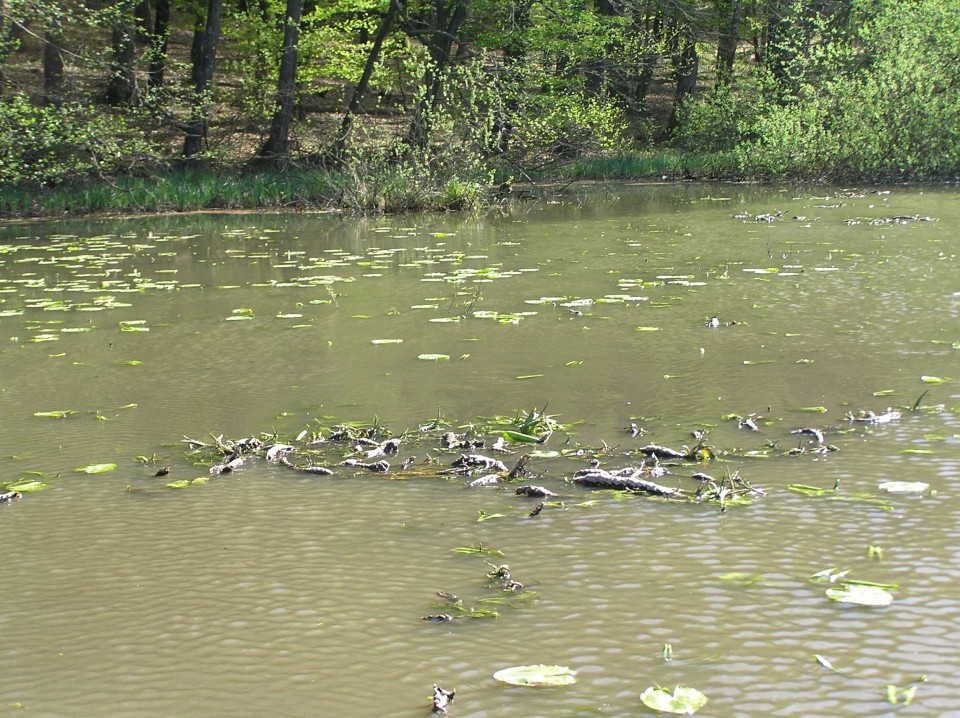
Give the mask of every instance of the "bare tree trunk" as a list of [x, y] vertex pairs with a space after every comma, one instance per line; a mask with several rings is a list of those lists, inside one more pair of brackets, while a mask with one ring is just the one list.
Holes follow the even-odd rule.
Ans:
[[292, 123], [298, 64], [298, 48], [300, 24], [303, 7], [303, 0], [287, 0], [286, 15], [275, 112], [273, 116], [269, 135], [259, 154], [262, 158], [281, 160], [288, 156], [289, 132]]
[[163, 87], [168, 45], [170, 18], [170, 5], [169, 0], [155, 0], [155, 17], [152, 30], [149, 36], [150, 55], [149, 60], [147, 85], [152, 89], [158, 89]]
[[667, 133], [672, 134], [681, 126], [686, 113], [685, 105], [688, 99], [695, 93], [698, 76], [699, 58], [696, 49], [696, 39], [691, 28], [687, 26], [680, 29], [677, 41], [677, 50], [674, 54], [672, 60], [676, 82], [676, 87], [672, 111], [667, 127]]
[[716, 82], [717, 86], [729, 83], [732, 79], [737, 47], [739, 42], [739, 34], [743, 11], [743, 5], [742, 0], [715, 0], [715, 6], [717, 14], [718, 34], [716, 69]]
[[333, 154], [334, 158], [339, 160], [343, 156], [354, 119], [366, 94], [370, 79], [379, 61], [383, 44], [389, 34], [397, 13], [397, 0], [391, 0], [387, 12], [375, 37], [372, 45], [362, 74], [354, 90], [334, 145]]
[[135, 31], [130, 18], [124, 17], [112, 29], [111, 35], [112, 51], [111, 73], [108, 83], [106, 94], [106, 101], [110, 104], [116, 105], [128, 103], [135, 105], [138, 101], [138, 91], [134, 64], [135, 56]]
[[428, 22], [412, 22], [405, 11], [402, 17], [407, 33], [420, 38], [427, 48], [430, 56], [422, 81], [423, 95], [415, 110], [407, 136], [407, 142], [410, 146], [422, 149], [428, 144], [432, 128], [432, 114], [438, 106], [442, 91], [444, 74], [450, 60], [451, 52], [456, 35], [466, 20], [467, 16], [467, 0], [435, 0]]
[[58, 106], [62, 103], [65, 78], [62, 48], [62, 31], [59, 21], [55, 18], [49, 18], [47, 28], [44, 34], [44, 49], [43, 60], [44, 82], [44, 102], [48, 105]]
[[201, 152], [207, 129], [207, 110], [214, 71], [223, 7], [223, 0], [208, 0], [205, 21], [201, 27], [198, 22], [197, 29], [199, 39], [195, 36], [193, 50], [195, 50], [192, 77], [194, 92], [192, 117], [189, 121], [184, 143], [183, 156], [190, 158]]

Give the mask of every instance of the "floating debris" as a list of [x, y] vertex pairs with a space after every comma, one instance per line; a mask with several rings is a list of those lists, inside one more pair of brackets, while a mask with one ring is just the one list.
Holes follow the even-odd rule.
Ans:
[[889, 406], [883, 414], [877, 414], [871, 411], [861, 411], [857, 414], [847, 413], [845, 418], [850, 421], [874, 424], [885, 424], [900, 420], [902, 416], [901, 412], [892, 410]]
[[382, 473], [388, 472], [390, 468], [390, 464], [385, 460], [369, 463], [361, 461], [357, 459], [350, 458], [343, 461], [341, 461], [339, 465], [356, 467], [366, 469], [370, 471]]
[[455, 690], [448, 691], [435, 684], [433, 686], [432, 708], [432, 712], [436, 714], [445, 714], [450, 703], [454, 702]]
[[0, 494], [0, 503], [9, 503], [22, 498], [22, 493], [18, 491], [11, 491], [4, 493]]
[[687, 495], [680, 489], [668, 487], [640, 478], [644, 470], [642, 467], [629, 467], [616, 473], [597, 468], [584, 469], [576, 472], [571, 482], [579, 485], [604, 488], [611, 488], [634, 491], [675, 498], [682, 498]]
[[494, 469], [499, 471], [508, 472], [506, 465], [502, 462], [496, 459], [477, 454], [462, 454], [453, 462], [452, 466], [456, 468], [467, 469], [479, 468], [488, 469]]
[[523, 496], [537, 498], [545, 498], [555, 496], [557, 494], [541, 486], [529, 485], [517, 487], [515, 494], [519, 496]]
[[790, 433], [793, 434], [807, 435], [815, 438], [819, 444], [824, 444], [824, 435], [821, 430], [814, 428], [800, 428], [791, 431]]

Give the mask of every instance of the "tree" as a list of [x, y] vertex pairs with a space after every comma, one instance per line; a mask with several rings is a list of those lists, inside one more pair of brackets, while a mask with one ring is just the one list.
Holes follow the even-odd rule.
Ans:
[[207, 0], [205, 21], [196, 23], [192, 57], [193, 55], [192, 81], [193, 86], [192, 113], [187, 128], [182, 155], [188, 158], [194, 157], [201, 151], [207, 130], [207, 110], [210, 100], [209, 96], [211, 89], [219, 40], [223, 8], [223, 0]]
[[45, 104], [57, 106], [61, 104], [63, 100], [65, 77], [62, 43], [63, 45], [62, 27], [59, 19], [54, 16], [47, 18], [43, 39], [44, 43], [43, 62], [44, 90], [44, 100]]
[[370, 80], [376, 67], [379, 62], [384, 42], [389, 34], [397, 14], [398, 6], [397, 0], [389, 0], [388, 7], [372, 44], [361, 76], [354, 89], [335, 141], [333, 152], [334, 159], [341, 159], [346, 147], [346, 143], [352, 128], [354, 119], [367, 92]]
[[451, 58], [451, 52], [455, 43], [463, 47], [457, 35], [467, 18], [467, 0], [433, 0], [433, 4], [426, 3], [417, 14], [410, 14], [407, 0], [392, 0], [397, 3], [401, 25], [407, 35], [420, 41], [427, 48], [428, 57], [424, 63], [420, 99], [412, 117], [406, 139], [411, 147], [422, 149], [426, 147], [431, 134], [432, 116], [441, 101], [445, 73]]
[[718, 33], [716, 67], [716, 81], [718, 85], [728, 83], [732, 78], [734, 65], [739, 38], [739, 34], [743, 11], [743, 0], [714, 0]]
[[136, 32], [131, 11], [128, 7], [117, 7], [117, 18], [112, 22], [111, 33], [111, 54], [110, 73], [106, 93], [106, 101], [113, 105], [137, 103], [139, 94], [136, 80], [135, 57]]
[[148, 29], [149, 57], [147, 83], [149, 88], [156, 89], [163, 87], [167, 53], [170, 21], [170, 0], [154, 0], [155, 6], [155, 15], [152, 28]]
[[287, 157], [289, 136], [293, 115], [298, 59], [298, 46], [303, 0], [287, 0], [286, 16], [277, 90], [276, 105], [268, 138], [259, 153], [262, 158], [279, 160]]

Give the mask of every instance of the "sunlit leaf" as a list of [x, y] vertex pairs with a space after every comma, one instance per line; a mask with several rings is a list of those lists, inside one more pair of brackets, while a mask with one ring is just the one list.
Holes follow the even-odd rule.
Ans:
[[826, 589], [826, 596], [834, 601], [859, 605], [877, 607], [889, 605], [893, 600], [893, 595], [888, 591], [877, 586], [854, 583], [846, 583], [838, 587]]
[[930, 486], [928, 483], [920, 482], [896, 481], [887, 481], [879, 484], [878, 489], [887, 493], [900, 494], [921, 494], [929, 490]]
[[476, 544], [478, 545], [467, 547], [457, 547], [450, 550], [454, 553], [484, 555], [494, 557], [503, 557], [506, 555], [502, 551], [485, 546], [482, 544]]
[[708, 703], [708, 698], [701, 692], [696, 689], [678, 685], [673, 691], [663, 687], [650, 687], [643, 692], [640, 697], [645, 706], [656, 711], [680, 715], [691, 715]]
[[94, 474], [110, 472], [116, 470], [117, 465], [113, 463], [105, 463], [101, 464], [95, 464], [75, 469], [75, 472], [90, 474]]
[[797, 409], [798, 411], [816, 413], [826, 413], [828, 408], [821, 406], [811, 406], [809, 407], [801, 407]]
[[46, 411], [34, 412], [33, 416], [45, 418], [54, 418], [61, 419], [77, 413], [75, 410], [54, 410], [52, 411]]
[[402, 339], [375, 339], [370, 342], [375, 345], [399, 344], [405, 341]]
[[1, 485], [4, 491], [33, 492], [38, 491], [48, 488], [48, 485], [35, 479], [22, 479], [18, 481]]
[[544, 376], [543, 374], [530, 374], [528, 375], [521, 375], [516, 377], [517, 380], [523, 380], [536, 378], [540, 378]]
[[446, 354], [425, 353], [419, 354], [417, 358], [424, 361], [448, 361], [450, 358], [450, 356]]
[[515, 666], [497, 671], [493, 676], [496, 680], [513, 685], [524, 686], [553, 686], [570, 685], [576, 683], [576, 671], [564, 666], [538, 664], [540, 665]]
[[743, 572], [728, 572], [718, 576], [719, 579], [723, 581], [747, 586], [761, 583], [764, 579], [763, 575], [755, 574], [751, 574]]
[[488, 514], [483, 510], [479, 510], [478, 515], [477, 522], [481, 522], [493, 519], [502, 518], [506, 516], [504, 514], [496, 513]]

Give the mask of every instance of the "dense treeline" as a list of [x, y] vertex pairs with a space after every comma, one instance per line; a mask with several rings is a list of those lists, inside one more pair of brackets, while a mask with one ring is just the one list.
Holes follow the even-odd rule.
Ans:
[[50, 186], [85, 178], [150, 176], [175, 167], [245, 167], [248, 173], [307, 166], [323, 168], [340, 203], [366, 207], [384, 204], [385, 186], [406, 187], [410, 196], [440, 187], [447, 205], [465, 204], [495, 173], [520, 180], [584, 158], [623, 157], [670, 147], [677, 169], [728, 177], [845, 180], [952, 179], [960, 166], [960, 0], [86, 0], [0, 0], [0, 187]]

